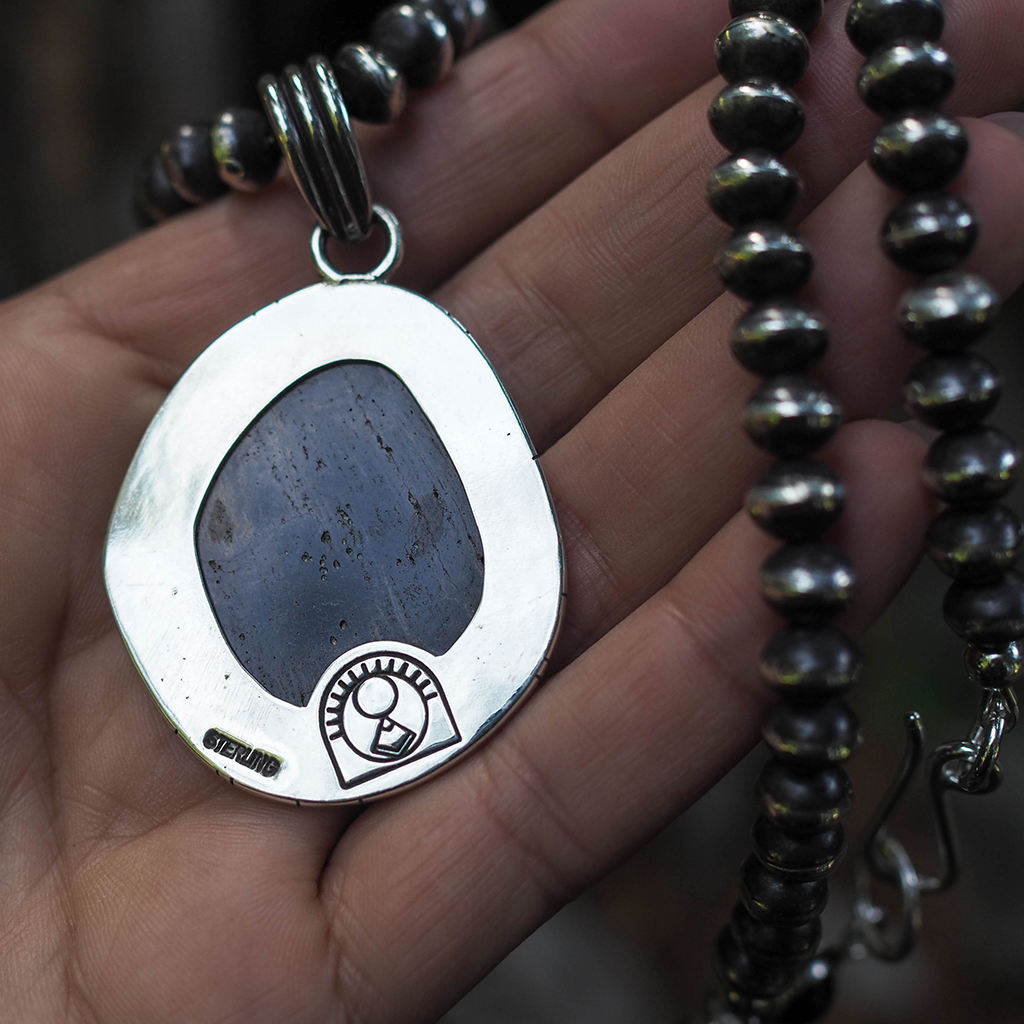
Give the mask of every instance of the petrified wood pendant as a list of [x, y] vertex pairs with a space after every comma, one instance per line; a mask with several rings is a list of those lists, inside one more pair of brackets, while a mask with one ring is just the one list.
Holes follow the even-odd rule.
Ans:
[[502, 386], [473, 340], [448, 314], [422, 297], [383, 283], [317, 284], [264, 309], [221, 336], [187, 371], [155, 417], [131, 465], [112, 517], [106, 557], [107, 590], [126, 645], [158, 703], [179, 734], [218, 771], [239, 785], [297, 802], [337, 803], [366, 800], [414, 783], [457, 758], [498, 724], [539, 678], [556, 635], [562, 601], [562, 557], [554, 513], [532, 447]]

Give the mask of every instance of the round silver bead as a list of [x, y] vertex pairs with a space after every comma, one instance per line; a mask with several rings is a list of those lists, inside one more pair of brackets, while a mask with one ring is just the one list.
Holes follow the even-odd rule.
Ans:
[[243, 108], [229, 108], [221, 113], [211, 128], [210, 135], [213, 153], [221, 179], [236, 190], [248, 192], [258, 191], [270, 185], [277, 175], [281, 162], [281, 152], [265, 116], [259, 111]]
[[1024, 525], [1013, 511], [1001, 504], [979, 507], [952, 507], [947, 509], [934, 520], [927, 535], [927, 552], [943, 573], [955, 579], [978, 580], [995, 577], [1011, 567], [1019, 555], [1024, 538]]
[[722, 220], [734, 227], [760, 220], [783, 220], [794, 208], [800, 196], [801, 183], [796, 171], [776, 155], [764, 150], [753, 150], [728, 158], [713, 169], [707, 183], [707, 193], [710, 206]]
[[983, 648], [1000, 649], [1024, 636], [1024, 578], [1011, 569], [997, 579], [981, 582], [955, 581], [948, 590], [943, 601], [943, 612], [946, 622], [956, 634], [970, 643]]
[[985, 418], [997, 403], [1001, 392], [1001, 378], [995, 367], [981, 356], [970, 353], [933, 356], [921, 361], [911, 372], [903, 387], [903, 402], [908, 412], [923, 423], [941, 430], [962, 430], [975, 425]]
[[763, 678], [771, 687], [795, 700], [821, 700], [845, 692], [857, 682], [861, 671], [861, 657], [857, 645], [837, 629], [829, 626], [814, 628], [785, 627], [774, 634], [763, 650], [759, 666]]
[[406, 102], [406, 87], [404, 78], [382, 53], [368, 46], [359, 44], [347, 44], [338, 51], [332, 63], [336, 78], [350, 116], [357, 120], [374, 124], [388, 124], [401, 115]]
[[940, 0], [854, 0], [847, 9], [846, 26], [847, 35], [855, 47], [867, 57], [882, 46], [909, 39], [934, 41], [940, 38], [944, 24], [944, 13]]
[[923, 274], [937, 273], [950, 270], [967, 257], [976, 242], [978, 231], [977, 218], [970, 206], [961, 198], [942, 192], [931, 192], [912, 196], [893, 208], [882, 227], [882, 244], [888, 256], [902, 268]]
[[763, 377], [800, 373], [823, 356], [828, 346], [828, 328], [820, 312], [793, 300], [779, 299], [751, 307], [737, 322], [732, 335], [731, 346], [734, 356], [746, 369]]
[[743, 426], [753, 441], [766, 450], [782, 458], [803, 458], [826, 443], [834, 434], [842, 422], [843, 410], [835, 398], [819, 381], [799, 376], [779, 376], [768, 381], [753, 394], [744, 409]]
[[798, 623], [819, 623], [837, 614], [852, 602], [857, 592], [856, 572], [845, 553], [833, 545], [816, 542], [784, 545], [764, 562], [759, 575], [759, 583], [763, 598], [779, 613]]
[[795, 25], [783, 18], [764, 12], [757, 12], [734, 20], [725, 27], [715, 40], [714, 53], [719, 73], [729, 83], [757, 77], [765, 77], [785, 85], [792, 85], [799, 81], [806, 70], [810, 54], [806, 37]]
[[893, 45], [875, 52], [857, 75], [857, 88], [864, 102], [877, 113], [887, 117], [910, 109], [928, 109], [939, 105], [946, 99], [956, 83], [957, 72], [955, 63], [945, 50], [930, 41], [900, 41]]
[[882, 126], [875, 138], [869, 156], [870, 164], [877, 175], [890, 186], [905, 192], [927, 191], [941, 188], [954, 179], [963, 166], [969, 147], [967, 134], [956, 120], [938, 113], [922, 113], [914, 112], [895, 119]]
[[753, 149], [765, 149], [775, 152], [782, 152], [794, 144], [802, 132], [805, 120], [803, 108], [796, 96], [781, 86], [767, 79], [761, 78], [728, 85], [716, 96], [709, 107], [708, 118], [712, 132], [725, 148], [732, 152]]
[[746, 510], [763, 530], [784, 540], [808, 540], [818, 538], [840, 518], [845, 500], [845, 487], [835, 472], [815, 462], [783, 462], [774, 463], [761, 475], [746, 494]]
[[923, 474], [925, 483], [936, 495], [948, 502], [978, 502], [999, 498], [1008, 491], [1014, 482], [1020, 465], [1021, 453], [1014, 441], [1003, 432], [991, 427], [977, 427], [963, 432], [942, 435], [932, 445], [926, 457]]
[[955, 352], [966, 348], [989, 330], [997, 318], [1000, 308], [1000, 297], [993, 287], [978, 275], [961, 272], [938, 274], [903, 292], [897, 312], [898, 322], [904, 333], [915, 343], [935, 352]]

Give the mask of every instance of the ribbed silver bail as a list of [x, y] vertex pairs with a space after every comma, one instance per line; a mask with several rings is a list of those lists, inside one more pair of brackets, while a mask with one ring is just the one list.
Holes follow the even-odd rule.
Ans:
[[312, 56], [303, 67], [289, 65], [281, 76], [265, 75], [258, 84], [264, 106], [283, 153], [301, 193], [323, 229], [338, 240], [351, 243], [365, 240], [372, 226], [373, 210], [365, 170], [341, 92], [329, 61], [321, 56]]

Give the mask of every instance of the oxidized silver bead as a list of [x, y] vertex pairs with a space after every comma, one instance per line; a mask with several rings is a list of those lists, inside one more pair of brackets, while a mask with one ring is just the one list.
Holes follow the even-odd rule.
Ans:
[[784, 830], [769, 818], [762, 815], [757, 818], [753, 831], [754, 851], [761, 863], [767, 867], [794, 879], [809, 880], [826, 876], [836, 869], [846, 852], [846, 841], [842, 824], [815, 833], [794, 835]]
[[454, 62], [454, 43], [445, 22], [429, 9], [415, 4], [400, 4], [386, 9], [378, 15], [371, 28], [370, 42], [404, 77], [412, 88], [425, 88], [438, 82], [448, 74]]
[[962, 199], [942, 192], [931, 192], [908, 198], [893, 208], [882, 226], [882, 244], [888, 256], [902, 268], [923, 274], [928, 274], [952, 269], [970, 253], [977, 239], [978, 229], [976, 216], [970, 206]]
[[234, 189], [247, 192], [258, 191], [270, 185], [276, 177], [281, 161], [281, 151], [263, 112], [245, 108], [229, 108], [220, 114], [210, 131], [212, 150], [220, 178]]
[[833, 617], [850, 605], [857, 593], [857, 575], [847, 555], [839, 547], [819, 542], [785, 545], [768, 557], [762, 566], [759, 575], [759, 584], [762, 595], [772, 608], [796, 624], [816, 624]]
[[891, 187], [906, 192], [928, 191], [942, 188], [958, 175], [968, 154], [969, 142], [966, 132], [956, 120], [938, 113], [912, 113], [886, 123], [876, 136], [869, 154], [869, 161], [876, 174]]
[[716, 261], [716, 267], [726, 288], [743, 298], [758, 301], [794, 293], [807, 284], [813, 269], [813, 257], [808, 247], [796, 234], [773, 222], [759, 221], [737, 232], [721, 246]]
[[423, 6], [429, 9], [443, 21], [448, 30], [453, 42], [454, 56], [456, 60], [475, 43], [479, 28], [471, 10], [468, 0], [416, 0], [418, 6]]
[[957, 635], [974, 645], [984, 648], [1002, 648], [1024, 636], [1024, 579], [1011, 569], [996, 580], [978, 583], [957, 581], [952, 584], [944, 597], [943, 612], [946, 622]]
[[749, 14], [763, 12], [784, 18], [793, 23], [808, 37], [820, 22], [823, 7], [822, 0], [730, 0], [729, 8], [731, 16], [736, 18]]
[[714, 46], [714, 54], [719, 72], [728, 83], [754, 78], [764, 77], [785, 85], [793, 85], [801, 79], [806, 70], [809, 59], [809, 47], [805, 36], [795, 25], [786, 20], [762, 11], [738, 18], [728, 24], [717, 37]]
[[762, 676], [771, 687], [795, 700], [819, 700], [846, 692], [858, 681], [862, 665], [858, 646], [840, 631], [828, 625], [814, 628], [785, 627], [777, 631], [768, 642], [761, 654], [760, 669]]
[[955, 352], [965, 348], [989, 330], [1000, 312], [1000, 296], [984, 279], [974, 274], [955, 272], [935, 276], [906, 291], [901, 298], [897, 314], [900, 327], [912, 341], [935, 352]]
[[752, 306], [737, 322], [732, 335], [731, 344], [733, 355], [747, 369], [763, 377], [800, 373], [823, 356], [828, 347], [828, 331], [823, 316], [815, 310], [794, 300], [778, 299]]
[[901, 40], [920, 40], [935, 41], [940, 38], [944, 25], [944, 13], [941, 3], [936, 0], [854, 0], [847, 9], [846, 32], [853, 45], [867, 57], [881, 46], [887, 46]]
[[999, 498], [1009, 490], [1015, 480], [1021, 459], [1020, 449], [1008, 435], [992, 427], [978, 427], [966, 431], [940, 436], [932, 445], [926, 457], [923, 474], [926, 485], [938, 496], [947, 502], [980, 502]]
[[798, 99], [783, 87], [767, 79], [756, 79], [726, 86], [712, 101], [707, 115], [713, 135], [731, 152], [754, 149], [764, 149], [780, 153], [796, 143], [804, 127], [804, 111]]
[[135, 216], [140, 226], [148, 227], [163, 221], [181, 212], [194, 208], [194, 204], [183, 198], [174, 188], [167, 173], [162, 154], [158, 150], [140, 164], [136, 177], [133, 203]]
[[466, 0], [466, 4], [468, 16], [467, 27], [467, 33], [464, 46], [467, 50], [475, 47], [495, 35], [501, 28], [501, 21], [497, 14], [491, 7], [488, 0]]
[[860, 725], [854, 712], [842, 700], [834, 700], [821, 704], [807, 705], [784, 700], [776, 704], [765, 721], [762, 732], [766, 744], [780, 760], [806, 763], [835, 763], [847, 760], [862, 742]]
[[756, 856], [750, 855], [745, 861], [740, 872], [740, 898], [744, 906], [753, 917], [759, 920], [796, 923], [811, 920], [820, 916], [828, 900], [828, 880], [822, 877], [802, 879], [763, 864]]
[[825, 466], [812, 462], [779, 461], [768, 467], [746, 494], [746, 509], [758, 525], [767, 532], [784, 540], [804, 541], [818, 538], [838, 521], [843, 509], [846, 494], [844, 485], [836, 473]]
[[763, 769], [758, 783], [758, 796], [763, 813], [779, 825], [794, 832], [816, 832], [836, 825], [848, 814], [853, 802], [852, 787], [844, 769], [837, 765], [806, 768], [776, 760], [770, 760]]
[[903, 403], [908, 412], [923, 423], [941, 430], [958, 431], [975, 425], [983, 420], [998, 402], [1001, 391], [1001, 378], [995, 367], [981, 356], [970, 353], [931, 356], [914, 366], [903, 387]]
[[1012, 566], [1017, 559], [1024, 539], [1024, 526], [1013, 511], [1003, 505], [993, 505], [980, 508], [949, 508], [934, 520], [927, 535], [927, 552], [943, 572], [954, 579], [977, 580], [996, 577]]
[[926, 109], [940, 105], [949, 95], [956, 83], [957, 71], [955, 63], [946, 51], [932, 42], [924, 41], [907, 41], [897, 43], [874, 53], [858, 74], [857, 88], [866, 105], [878, 114], [888, 117], [912, 109]]
[[780, 376], [770, 380], [753, 393], [744, 410], [743, 425], [749, 436], [761, 447], [782, 458], [803, 458], [826, 443], [841, 425], [843, 414], [840, 404], [820, 382], [799, 376]]
[[1024, 647], [1016, 640], [993, 650], [987, 650], [971, 645], [964, 650], [964, 664], [969, 676], [976, 684], [985, 689], [999, 689], [1015, 686], [1024, 681]]
[[797, 924], [778, 924], [756, 920], [740, 903], [734, 910], [730, 926], [741, 947], [757, 960], [766, 963], [796, 964], [807, 958], [816, 950], [821, 937], [821, 918]]
[[175, 190], [189, 203], [198, 204], [217, 198], [227, 192], [229, 186], [220, 176], [210, 136], [211, 125], [207, 123], [183, 124], [171, 138], [162, 144], [161, 151], [168, 177]]
[[403, 111], [406, 101], [405, 79], [383, 54], [366, 45], [348, 44], [338, 50], [332, 65], [349, 114], [353, 119], [374, 124], [387, 124], [395, 120]]
[[800, 196], [801, 182], [796, 172], [777, 155], [763, 150], [754, 150], [728, 158], [713, 169], [707, 183], [707, 193], [710, 206], [723, 221], [734, 227], [760, 220], [783, 220], [794, 208]]

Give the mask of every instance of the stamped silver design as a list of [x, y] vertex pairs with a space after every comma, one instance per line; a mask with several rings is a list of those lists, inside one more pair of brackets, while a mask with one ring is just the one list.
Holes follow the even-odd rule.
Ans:
[[[105, 568], [108, 593], [128, 649], [168, 720], [200, 756], [239, 785], [300, 804], [365, 801], [414, 784], [459, 757], [495, 728], [526, 694], [543, 670], [556, 636], [563, 599], [563, 560], [552, 504], [533, 451], [514, 409], [485, 357], [461, 325], [427, 299], [383, 283], [316, 284], [260, 311], [216, 340], [183, 376], [155, 417], [129, 469], [110, 524]], [[348, 361], [380, 364], [400, 378], [431, 424], [456, 469], [479, 532], [483, 570], [482, 593], [468, 624], [450, 645], [435, 654], [381, 634], [346, 651], [344, 629], [336, 633], [338, 658], [325, 667], [306, 704], [290, 703], [267, 691], [235, 656], [211, 604], [198, 559], [194, 531], [204, 500], [224, 460], [263, 412], [282, 394], [320, 369]], [[345, 666], [370, 665], [370, 676], [386, 652], [377, 681], [357, 698]], [[270, 751], [281, 768], [269, 776], [250, 767], [261, 753]], [[324, 706], [341, 711], [330, 716], [341, 736], [325, 738]], [[212, 728], [235, 744], [209, 747], [203, 742]], [[397, 695], [393, 709], [382, 712], [391, 699], [385, 679]]]
[[321, 702], [321, 731], [343, 788], [348, 788], [361, 781], [381, 775], [404, 763], [457, 743], [460, 737], [451, 712], [439, 683], [423, 663], [407, 655], [385, 650], [363, 656], [342, 666], [324, 690]]
[[273, 777], [280, 771], [281, 761], [269, 753], [249, 746], [212, 728], [203, 736], [203, 747], [208, 750], [225, 758], [233, 760], [262, 776]]

